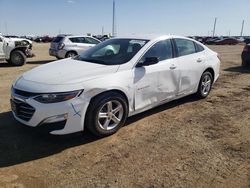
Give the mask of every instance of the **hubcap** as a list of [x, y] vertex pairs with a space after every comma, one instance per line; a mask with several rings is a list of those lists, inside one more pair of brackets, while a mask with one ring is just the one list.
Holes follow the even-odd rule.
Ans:
[[22, 57], [18, 54], [14, 54], [13, 56], [13, 60], [18, 63], [20, 63], [22, 61]]
[[74, 53], [70, 53], [69, 52], [68, 57], [74, 57], [76, 55]]
[[209, 75], [205, 75], [202, 81], [201, 90], [203, 95], [207, 95], [209, 92], [211, 88], [211, 83], [212, 81], [210, 76]]
[[100, 109], [98, 113], [98, 124], [100, 127], [101, 128], [105, 130], [111, 130], [118, 126], [122, 119], [124, 112], [122, 104], [120, 102], [116, 100], [112, 100], [104, 104]]

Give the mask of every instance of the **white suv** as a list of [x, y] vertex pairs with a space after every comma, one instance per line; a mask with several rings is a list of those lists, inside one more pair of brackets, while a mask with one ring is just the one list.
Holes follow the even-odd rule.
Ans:
[[33, 57], [34, 55], [32, 52], [32, 41], [28, 40], [29, 39], [17, 38], [7, 38], [3, 36], [0, 33], [0, 61], [6, 61], [12, 65], [17, 66], [21, 66], [25, 64], [26, 62], [26, 58]]
[[81, 54], [81, 53], [89, 48], [90, 48], [101, 42], [99, 40], [89, 36], [82, 36], [64, 35], [58, 35], [51, 43], [50, 50], [49, 48], [49, 53], [51, 56], [55, 56], [56, 58], [61, 59], [75, 56]]

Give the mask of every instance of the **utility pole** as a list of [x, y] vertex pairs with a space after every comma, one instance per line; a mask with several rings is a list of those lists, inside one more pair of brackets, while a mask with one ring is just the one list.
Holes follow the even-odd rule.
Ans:
[[8, 35], [8, 27], [6, 21], [5, 24], [5, 35]]
[[215, 32], [217, 20], [217, 18], [215, 18], [214, 23], [213, 32], [213, 36], [212, 34], [213, 38], [215, 36]]
[[244, 25], [244, 21], [243, 19], [242, 24], [240, 36], [243, 36]]
[[102, 26], [102, 35], [104, 35], [104, 26]]
[[113, 37], [116, 36], [116, 26], [115, 13], [115, 0], [113, 0], [113, 15], [112, 28], [112, 35]]

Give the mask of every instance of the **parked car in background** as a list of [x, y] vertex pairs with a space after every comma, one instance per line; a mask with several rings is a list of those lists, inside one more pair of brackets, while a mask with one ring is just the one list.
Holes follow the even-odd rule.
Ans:
[[80, 54], [86, 50], [100, 43], [101, 41], [97, 39], [90, 36], [84, 36], [64, 35], [58, 35], [51, 43], [50, 50], [49, 48], [49, 53], [51, 56], [55, 56], [56, 58], [61, 59], [75, 56]]
[[32, 57], [34, 56], [32, 52], [32, 41], [31, 41], [27, 39], [17, 38], [13, 38], [11, 37], [7, 38], [3, 36], [0, 35], [0, 60], [5, 60], [12, 65], [16, 66], [20, 66], [25, 64], [26, 62], [26, 58]]
[[[12, 98], [11, 101], [12, 111], [15, 118], [22, 123], [32, 127], [43, 126], [43, 124], [62, 121], [61, 126], [50, 126], [51, 134], [60, 135], [81, 131], [86, 128], [96, 135], [101, 136], [107, 136], [112, 134], [119, 130], [125, 123], [128, 116], [131, 116], [165, 103], [194, 93], [200, 98], [204, 98], [208, 96], [213, 84], [219, 76], [220, 65], [220, 61], [216, 53], [197, 41], [184, 37], [163, 35], [165, 36], [146, 36], [122, 38], [114, 38], [103, 42], [75, 57], [57, 61], [37, 67], [23, 74], [13, 83], [11, 93]], [[62, 38], [69, 40], [72, 36], [61, 36], [56, 38], [56, 41], [64, 42]]]
[[10, 39], [17, 41], [27, 41], [25, 42], [30, 43], [28, 44], [32, 46], [32, 41], [29, 39], [23, 37], [19, 37], [14, 35], [6, 35], [2, 36], [2, 37]]
[[41, 41], [45, 43], [52, 42], [54, 38], [47, 35], [45, 37], [44, 35], [41, 39], [43, 40]]
[[103, 41], [107, 40], [111, 38], [109, 35], [97, 35], [93, 36], [93, 37], [101, 41]]
[[250, 66], [250, 43], [246, 44], [243, 50], [241, 55], [242, 61], [242, 66]]
[[237, 39], [233, 38], [225, 38], [221, 39], [214, 41], [214, 44], [217, 45], [234, 45], [239, 44], [239, 41]]

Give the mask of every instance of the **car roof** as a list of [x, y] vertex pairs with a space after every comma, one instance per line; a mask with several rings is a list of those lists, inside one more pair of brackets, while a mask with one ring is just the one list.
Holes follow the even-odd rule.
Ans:
[[82, 35], [68, 35], [70, 36], [65, 36], [69, 38], [80, 37], [89, 37], [94, 38], [92, 36]]
[[125, 39], [137, 39], [152, 40], [158, 40], [172, 38], [181, 38], [185, 39], [194, 40], [183, 36], [172, 35], [168, 34], [169, 35], [164, 34], [166, 35], [158, 34], [147, 34], [145, 35], [135, 35], [119, 36], [114, 38]]

